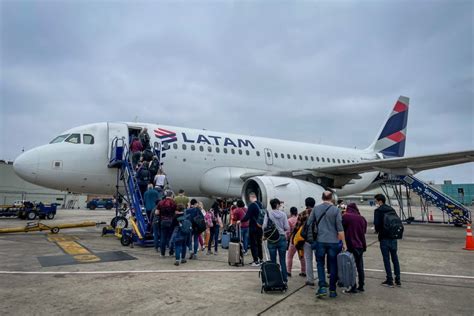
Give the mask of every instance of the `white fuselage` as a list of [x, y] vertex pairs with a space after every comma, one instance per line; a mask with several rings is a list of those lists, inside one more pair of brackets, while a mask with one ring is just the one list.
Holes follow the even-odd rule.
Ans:
[[[140, 129], [147, 128], [152, 143], [159, 142], [170, 145], [162, 159], [164, 170], [172, 187], [176, 190], [183, 189], [191, 196], [240, 197], [243, 184], [240, 176], [247, 173], [267, 171], [297, 170], [360, 162], [364, 160], [380, 159], [375, 152], [266, 138], [239, 135], [178, 127], [138, 123], [108, 123], [104, 122], [76, 127], [61, 134], [64, 135], [80, 134], [81, 143], [72, 143], [65, 140], [38, 147], [24, 153], [15, 160], [14, 167], [19, 176], [30, 182], [51, 188], [80, 193], [114, 194], [116, 187], [116, 170], [107, 167], [109, 160], [111, 141], [114, 137], [129, 139], [129, 129]], [[360, 174], [361, 178], [353, 181], [337, 191], [338, 195], [346, 195], [365, 191], [370, 187], [378, 172]], [[85, 134], [94, 136], [93, 144], [84, 143]], [[154, 133], [161, 128], [161, 134]]]

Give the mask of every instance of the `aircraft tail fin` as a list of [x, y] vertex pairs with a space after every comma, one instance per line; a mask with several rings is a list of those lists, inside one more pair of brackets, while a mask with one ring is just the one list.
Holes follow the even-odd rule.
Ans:
[[378, 136], [368, 149], [368, 150], [382, 154], [388, 157], [404, 157], [405, 149], [409, 103], [409, 98], [404, 96], [400, 96]]

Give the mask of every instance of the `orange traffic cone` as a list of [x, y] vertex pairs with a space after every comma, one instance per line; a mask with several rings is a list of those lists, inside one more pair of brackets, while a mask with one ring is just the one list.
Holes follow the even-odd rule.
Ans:
[[466, 241], [465, 248], [462, 248], [466, 250], [474, 251], [474, 239], [472, 233], [471, 225], [470, 222], [467, 226], [466, 233]]
[[433, 213], [430, 209], [429, 217], [428, 221], [431, 222], [435, 221], [434, 220], [433, 217]]

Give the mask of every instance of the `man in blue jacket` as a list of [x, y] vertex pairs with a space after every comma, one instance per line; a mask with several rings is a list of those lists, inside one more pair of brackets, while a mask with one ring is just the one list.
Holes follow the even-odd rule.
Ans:
[[155, 190], [154, 189], [152, 184], [148, 184], [148, 188], [147, 190], [144, 194], [144, 204], [147, 216], [150, 221], [151, 219], [151, 214], [156, 205], [156, 204], [160, 197], [159, 198], [159, 193]]
[[[192, 236], [192, 237], [188, 239], [188, 242], [187, 247], [189, 248], [190, 254], [190, 255], [189, 259], [197, 259], [197, 255], [199, 247], [199, 241], [198, 243], [200, 233], [199, 233], [193, 229]], [[199, 216], [203, 216], [202, 212], [201, 211], [198, 207], [198, 201], [195, 199], [191, 199], [190, 204], [190, 208], [188, 208], [185, 212], [185, 214], [188, 220], [192, 222], [194, 218]], [[193, 245], [193, 249], [191, 249], [192, 244]]]

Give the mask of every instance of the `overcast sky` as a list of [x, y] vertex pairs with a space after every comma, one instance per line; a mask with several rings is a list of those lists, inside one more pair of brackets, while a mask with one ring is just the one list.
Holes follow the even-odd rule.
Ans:
[[[317, 1], [267, 2], [241, 1], [224, 3], [199, 1], [174, 3], [153, 1], [1, 1], [1, 42], [0, 159], [13, 159], [25, 150], [47, 143], [62, 131], [82, 124], [105, 121], [141, 121], [350, 147], [364, 148], [371, 143], [399, 95], [405, 95], [411, 98], [406, 151], [407, 156], [474, 149], [473, 104], [473, 1]], [[419, 173], [423, 179], [441, 181], [448, 178], [456, 182], [474, 182], [474, 163]]]

